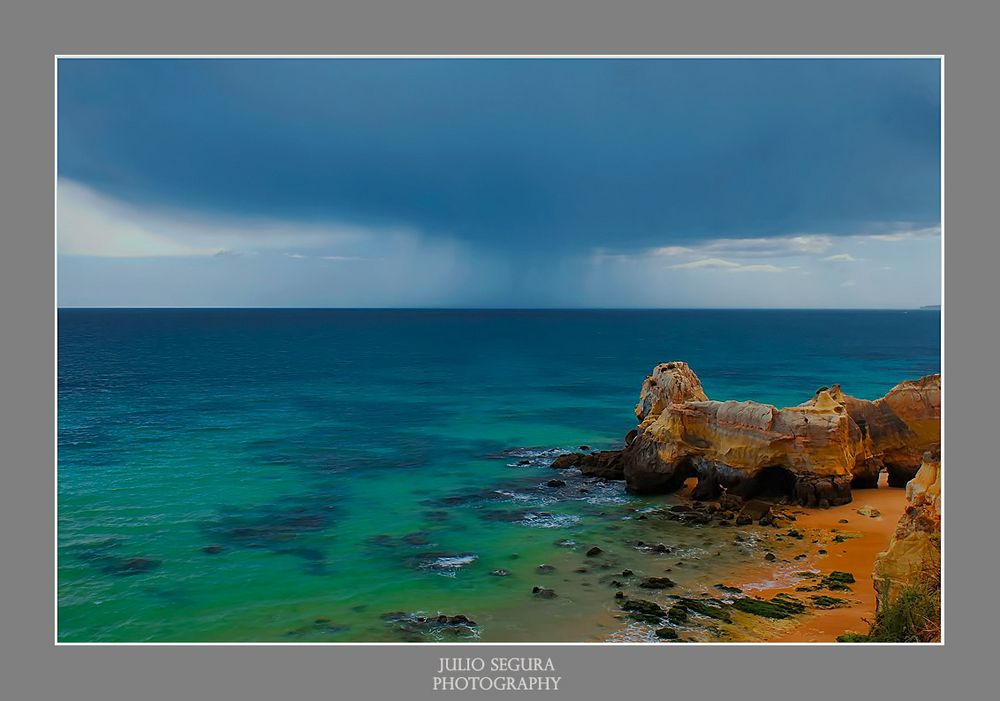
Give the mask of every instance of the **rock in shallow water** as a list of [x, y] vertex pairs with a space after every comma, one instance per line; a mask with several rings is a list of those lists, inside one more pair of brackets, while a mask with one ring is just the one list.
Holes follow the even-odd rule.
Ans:
[[660, 621], [665, 617], [666, 613], [659, 604], [651, 601], [638, 599], [626, 599], [621, 605], [622, 610], [628, 612], [631, 617], [644, 622], [656, 623]]
[[379, 616], [402, 635], [403, 639], [415, 641], [429, 638], [436, 639], [449, 636], [453, 637], [472, 638], [478, 637], [477, 623], [464, 614], [427, 616], [417, 613], [409, 613], [402, 611], [396, 611], [383, 614]]
[[654, 577], [646, 577], [639, 585], [641, 588], [652, 589], [661, 589], [672, 588], [676, 586], [676, 583], [668, 577]]
[[885, 465], [892, 483], [902, 483], [914, 475], [924, 451], [940, 445], [940, 375], [900, 383], [881, 399], [872, 402], [848, 396], [837, 386], [820, 388], [812, 399], [800, 405], [781, 409], [757, 402], [709, 401], [695, 373], [683, 362], [660, 363], [645, 380], [636, 412], [640, 424], [617, 460], [629, 490], [641, 493], [669, 492], [678, 489], [688, 477], [698, 477], [695, 498], [711, 499], [728, 489], [732, 496], [763, 494], [789, 498], [806, 505], [823, 507], [850, 502], [852, 481], [865, 481]]
[[557, 456], [550, 465], [551, 468], [558, 469], [565, 469], [577, 466], [583, 457], [583, 455], [579, 453], [568, 453]]
[[677, 605], [673, 605], [667, 612], [667, 617], [673, 624], [682, 624], [688, 622], [688, 616], [687, 611], [683, 606]]

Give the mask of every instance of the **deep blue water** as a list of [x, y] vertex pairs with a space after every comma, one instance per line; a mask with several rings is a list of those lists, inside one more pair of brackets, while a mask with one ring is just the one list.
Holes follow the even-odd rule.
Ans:
[[[879, 397], [900, 381], [940, 371], [939, 311], [700, 311], [59, 310], [59, 635], [62, 640], [395, 640], [408, 636], [380, 616], [387, 611], [475, 613], [483, 640], [592, 639], [596, 634], [576, 622], [609, 606], [604, 596], [560, 582], [567, 595], [547, 608], [544, 623], [525, 597], [535, 565], [564, 556], [552, 544], [557, 537], [606, 542], [601, 526], [609, 511], [644, 504], [612, 484], [562, 498], [538, 491], [551, 450], [578, 446], [611, 447], [635, 424], [632, 412], [643, 378], [658, 361], [689, 361], [712, 399], [754, 399], [787, 406], [807, 400], [818, 386], [840, 382], [846, 392], [865, 398]], [[512, 572], [509, 578], [489, 575], [499, 566]]]

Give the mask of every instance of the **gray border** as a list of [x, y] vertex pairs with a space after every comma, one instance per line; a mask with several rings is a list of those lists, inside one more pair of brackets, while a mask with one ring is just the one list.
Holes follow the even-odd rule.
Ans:
[[993, 264], [997, 248], [989, 204], [996, 199], [998, 144], [992, 128], [997, 112], [996, 56], [989, 51], [1000, 16], [996, 4], [838, 1], [807, 13], [801, 2], [700, 2], [697, 7], [670, 8], [656, 2], [491, 2], [474, 9], [468, 0], [430, 3], [369, 1], [358, 7], [297, 10], [289, 0], [267, 7], [253, 0], [206, 3], [176, 0], [142, 10], [123, 0], [62, 2], [40, 0], [4, 11], [0, 41], [0, 79], [4, 88], [0, 281], [4, 329], [0, 435], [4, 483], [0, 493], [0, 536], [3, 540], [1, 695], [14, 699], [115, 699], [431, 698], [430, 679], [443, 648], [272, 648], [85, 648], [52, 646], [52, 459], [53, 455], [52, 102], [53, 53], [717, 53], [946, 53], [948, 62], [947, 111], [946, 351], [948, 503], [954, 507], [948, 523], [948, 643], [944, 647], [700, 648], [696, 646], [475, 648], [475, 655], [550, 654], [563, 678], [562, 690], [548, 698], [607, 698], [631, 694], [712, 699], [759, 694], [772, 698], [838, 699], [848, 694], [894, 698], [978, 698], [996, 648], [987, 632], [995, 571], [986, 516], [998, 471], [986, 452], [986, 439], [996, 427], [987, 392], [998, 376], [988, 361], [997, 342]]

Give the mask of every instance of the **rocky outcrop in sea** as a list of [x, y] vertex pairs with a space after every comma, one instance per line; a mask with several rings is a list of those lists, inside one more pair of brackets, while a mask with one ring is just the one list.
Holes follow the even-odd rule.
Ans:
[[887, 470], [890, 486], [902, 486], [917, 474], [923, 453], [940, 447], [940, 375], [902, 382], [877, 401], [862, 400], [845, 394], [838, 385], [819, 388], [811, 399], [797, 406], [783, 408], [752, 401], [721, 401], [708, 399], [696, 374], [685, 362], [660, 363], [644, 381], [635, 411], [639, 424], [626, 438], [624, 450], [566, 454], [555, 459], [553, 468], [578, 467], [584, 474], [610, 479], [624, 479], [629, 490], [638, 493], [663, 493], [675, 491], [690, 477], [698, 478], [693, 498], [712, 501], [727, 493], [747, 499], [756, 497], [785, 499], [807, 506], [823, 507], [851, 502], [851, 487], [876, 486], [880, 471]]

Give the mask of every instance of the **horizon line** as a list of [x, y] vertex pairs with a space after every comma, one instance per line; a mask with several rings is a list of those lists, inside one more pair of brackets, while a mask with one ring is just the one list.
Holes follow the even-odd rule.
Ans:
[[78, 305], [56, 306], [57, 310], [304, 310], [331, 311], [909, 311], [913, 310], [928, 311], [942, 311], [942, 303], [909, 307], [503, 307], [466, 307], [460, 306], [414, 307], [375, 306], [369, 307], [343, 306], [276, 306], [182, 305], [142, 306], [120, 305], [116, 306], [96, 305]]

